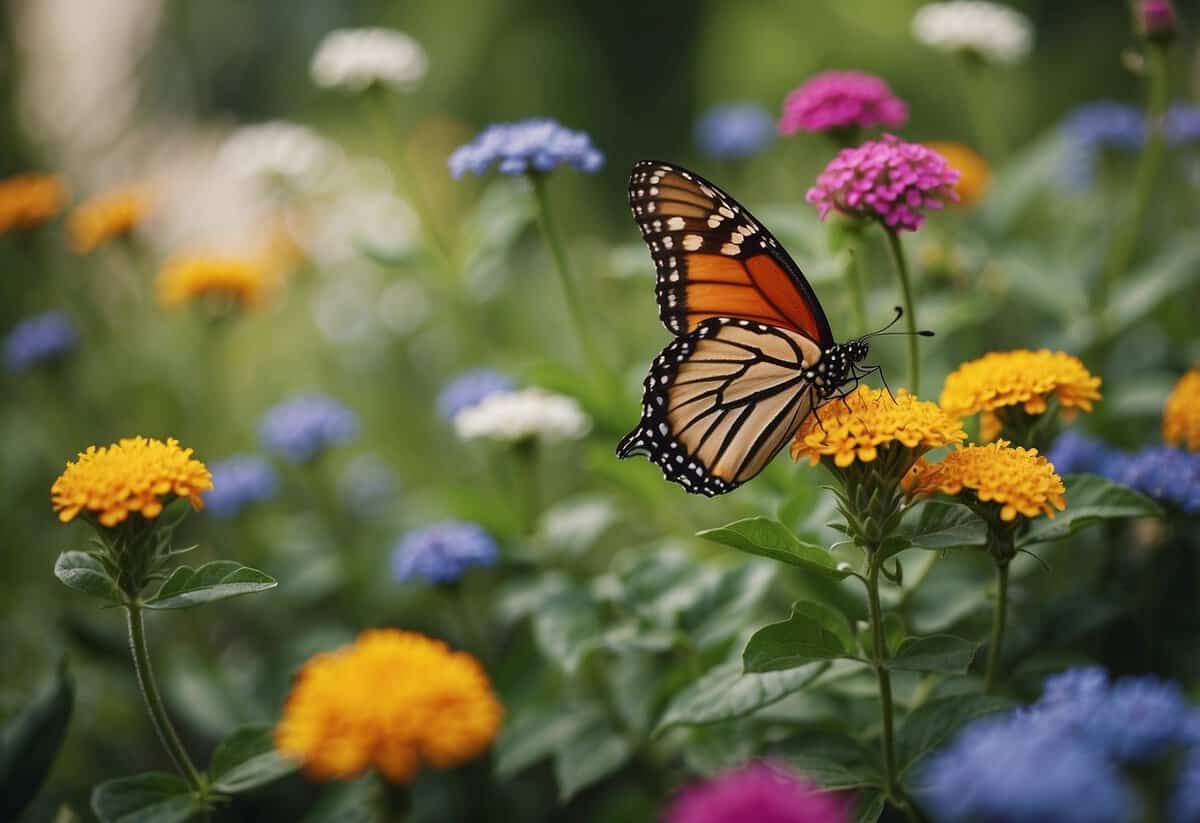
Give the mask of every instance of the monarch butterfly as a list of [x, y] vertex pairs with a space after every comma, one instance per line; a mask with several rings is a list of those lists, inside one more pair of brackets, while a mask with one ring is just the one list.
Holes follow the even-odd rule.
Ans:
[[782, 448], [819, 404], [841, 394], [845, 385], [879, 369], [859, 366], [870, 350], [866, 338], [836, 344], [823, 309], [800, 269], [769, 231], [733, 198], [699, 175], [672, 164], [642, 160], [632, 168], [628, 200], [657, 270], [656, 294], [661, 321], [676, 337], [654, 361], [645, 382], [641, 421], [616, 448], [619, 458], [643, 454], [663, 469], [664, 477], [691, 492], [712, 496], [727, 493], [757, 475]]

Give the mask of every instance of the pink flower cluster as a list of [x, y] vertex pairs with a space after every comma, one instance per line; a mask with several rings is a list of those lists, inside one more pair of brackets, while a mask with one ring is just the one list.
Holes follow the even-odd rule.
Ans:
[[877, 125], [893, 128], [902, 127], [908, 121], [908, 109], [905, 103], [895, 96], [885, 81], [872, 75], [858, 72], [829, 71], [815, 75], [787, 96], [778, 129], [782, 135], [791, 135], [798, 131], [813, 132], [824, 132], [856, 128], [870, 128]]
[[847, 809], [842, 801], [781, 768], [758, 761], [684, 789], [676, 798], [665, 815], [665, 823], [742, 823], [746, 821], [757, 823], [848, 823]]
[[857, 147], [843, 149], [827, 166], [807, 193], [806, 199], [817, 206], [822, 220], [833, 209], [849, 215], [879, 219], [888, 227], [897, 230], [917, 231], [925, 221], [924, 209], [940, 209], [946, 201], [958, 201], [954, 188], [960, 175], [940, 154], [922, 145], [905, 142], [890, 134], [884, 134], [880, 140], [867, 142]]

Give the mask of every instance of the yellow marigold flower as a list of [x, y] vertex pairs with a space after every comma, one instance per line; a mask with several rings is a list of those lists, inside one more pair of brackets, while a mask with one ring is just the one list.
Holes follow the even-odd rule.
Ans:
[[62, 212], [66, 198], [66, 190], [58, 176], [31, 173], [11, 177], [0, 182], [0, 234], [39, 226]]
[[857, 460], [866, 464], [876, 459], [879, 447], [896, 442], [911, 450], [924, 451], [960, 442], [967, 436], [958, 419], [952, 417], [935, 404], [919, 400], [902, 389], [893, 398], [885, 391], [862, 386], [842, 400], [836, 399], [828, 402], [807, 418], [797, 434], [791, 449], [793, 460], [807, 457], [814, 466], [824, 457], [832, 457], [836, 467], [845, 468]]
[[1052, 394], [1064, 410], [1082, 409], [1088, 412], [1092, 411], [1092, 402], [1100, 399], [1101, 378], [1092, 375], [1078, 358], [1062, 352], [1021, 350], [990, 353], [979, 359], [965, 363], [947, 377], [940, 398], [940, 404], [949, 414], [964, 417], [983, 411], [993, 412], [1004, 407], [1020, 405], [1030, 415], [1043, 414], [1047, 409], [1047, 400]]
[[162, 441], [141, 436], [123, 439], [107, 447], [91, 446], [68, 465], [51, 487], [52, 505], [62, 522], [69, 522], [82, 512], [94, 515], [102, 526], [113, 527], [126, 520], [132, 512], [149, 519], [157, 517], [172, 497], [187, 498], [195, 510], [203, 508], [202, 493], [212, 488], [212, 478], [205, 464], [194, 458], [192, 448], [183, 449], [175, 438]]
[[354, 644], [311, 658], [298, 674], [275, 732], [276, 749], [283, 755], [300, 763], [312, 778], [322, 780], [351, 778], [373, 766], [393, 783], [412, 780], [424, 762], [437, 768], [451, 768], [475, 758], [486, 750], [500, 729], [503, 710], [480, 663], [468, 653], [452, 651], [443, 643], [417, 633], [395, 629], [375, 629], [362, 633]]
[[1168, 444], [1185, 446], [1192, 451], [1200, 451], [1200, 366], [1190, 370], [1181, 377], [1166, 401], [1163, 417], [1163, 437]]
[[960, 172], [960, 177], [954, 188], [958, 196], [958, 206], [969, 207], [981, 200], [990, 185], [991, 179], [991, 172], [987, 162], [982, 156], [968, 146], [955, 142], [935, 141], [924, 144], [944, 157], [950, 166]]
[[1014, 448], [1006, 441], [1000, 440], [983, 446], [973, 445], [948, 453], [939, 464], [919, 462], [906, 477], [903, 486], [910, 495], [921, 498], [938, 492], [953, 496], [968, 492], [979, 501], [996, 505], [1001, 521], [1012, 522], [1019, 515], [1029, 518], [1044, 514], [1052, 518], [1066, 507], [1064, 483], [1051, 463], [1035, 449]]
[[184, 257], [168, 262], [158, 274], [157, 289], [160, 301], [167, 306], [178, 306], [209, 296], [224, 296], [236, 301], [242, 308], [251, 308], [260, 304], [273, 286], [276, 278], [270, 266], [256, 258], [210, 254], [203, 254]]
[[147, 193], [143, 188], [131, 186], [99, 195], [84, 201], [72, 211], [67, 226], [73, 251], [86, 255], [113, 239], [127, 234], [145, 218], [149, 204]]

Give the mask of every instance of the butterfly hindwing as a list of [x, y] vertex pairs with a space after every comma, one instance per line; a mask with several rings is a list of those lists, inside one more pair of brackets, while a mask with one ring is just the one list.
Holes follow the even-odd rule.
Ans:
[[753, 215], [718, 187], [694, 173], [668, 163], [644, 161], [634, 165], [629, 184], [629, 203], [657, 269], [656, 292], [661, 320], [672, 333], [682, 336], [708, 319], [720, 316], [733, 317], [800, 332], [824, 347], [834, 345], [828, 322], [819, 303], [799, 268], [771, 234]]
[[812, 376], [822, 356], [822, 349], [804, 334], [740, 318], [720, 316], [701, 320], [695, 328], [671, 342], [655, 360], [644, 385], [642, 421], [618, 446], [619, 457], [643, 453], [662, 468], [665, 477], [690, 491], [711, 496], [728, 492], [759, 473], [789, 440], [812, 409], [816, 398]]

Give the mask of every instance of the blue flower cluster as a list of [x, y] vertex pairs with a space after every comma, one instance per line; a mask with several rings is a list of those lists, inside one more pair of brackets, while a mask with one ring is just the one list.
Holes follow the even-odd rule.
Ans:
[[339, 496], [348, 509], [360, 517], [377, 517], [395, 502], [398, 490], [396, 477], [390, 466], [374, 454], [367, 454], [356, 457], [346, 468], [339, 480], [338, 488]]
[[1047, 457], [1059, 473], [1092, 473], [1135, 489], [1157, 500], [1177, 507], [1186, 513], [1200, 513], [1200, 454], [1164, 446], [1149, 447], [1131, 454], [1120, 452], [1088, 436], [1069, 431], [1062, 434], [1048, 452]]
[[356, 414], [333, 398], [318, 394], [304, 394], [296, 396], [269, 409], [260, 421], [259, 434], [263, 447], [268, 451], [298, 463], [310, 461], [328, 447], [351, 440], [359, 432], [359, 421]]
[[[1197, 751], [1200, 744], [1200, 713], [1186, 701], [1176, 685], [1151, 677], [1126, 678], [1111, 683], [1103, 669], [1082, 667], [1047, 680], [1042, 698], [1031, 707], [974, 722], [931, 759], [923, 774], [922, 796], [938, 821], [986, 820], [993, 823], [1051, 820], [1067, 823], [1124, 823], [1138, 818], [1138, 799], [1121, 774], [1122, 766], [1144, 764], [1180, 751]], [[1185, 771], [1170, 803], [1180, 807], [1200, 801], [1200, 781], [1190, 780]], [[1194, 817], [1176, 817], [1184, 822]]]
[[695, 127], [695, 138], [698, 146], [705, 154], [717, 158], [743, 158], [754, 154], [769, 146], [776, 134], [775, 118], [762, 106], [755, 103], [730, 103], [712, 107], [699, 118]]
[[1164, 131], [1167, 141], [1172, 145], [1177, 147], [1200, 142], [1200, 106], [1186, 103], [1175, 103], [1168, 110], [1164, 119]]
[[460, 374], [444, 386], [437, 399], [437, 412], [444, 420], [451, 420], [462, 410], [475, 406], [491, 395], [515, 389], [515, 384], [507, 375], [490, 369], [473, 369]]
[[471, 142], [457, 148], [449, 157], [448, 164], [452, 176], [457, 179], [469, 172], [478, 175], [484, 175], [493, 163], [503, 174], [522, 174], [528, 172], [548, 172], [560, 165], [566, 164], [589, 173], [597, 171], [603, 164], [604, 156], [595, 148], [588, 133], [569, 129], [550, 118], [531, 118], [519, 122], [491, 124]]
[[392, 568], [394, 576], [401, 581], [421, 580], [433, 584], [455, 583], [469, 568], [480, 566], [485, 567], [494, 565], [498, 558], [498, 547], [492, 537], [478, 524], [459, 521], [445, 521], [411, 532], [402, 538], [393, 551]]
[[233, 518], [246, 508], [256, 503], [271, 499], [277, 493], [279, 482], [278, 475], [273, 465], [265, 459], [255, 455], [242, 454], [214, 463], [210, 468], [213, 480], [213, 487], [204, 497], [206, 510], [216, 517], [224, 519]]
[[1066, 167], [1067, 182], [1078, 188], [1086, 188], [1094, 182], [1096, 166], [1105, 149], [1115, 149], [1131, 153], [1139, 150], [1145, 139], [1146, 132], [1143, 114], [1136, 106], [1105, 100], [1082, 105], [1071, 111], [1063, 121], [1062, 129], [1070, 146]]
[[4, 340], [4, 357], [7, 370], [13, 373], [23, 372], [40, 363], [54, 360], [68, 353], [75, 345], [78, 339], [78, 333], [74, 324], [66, 314], [60, 311], [50, 311], [25, 320], [12, 329]]

